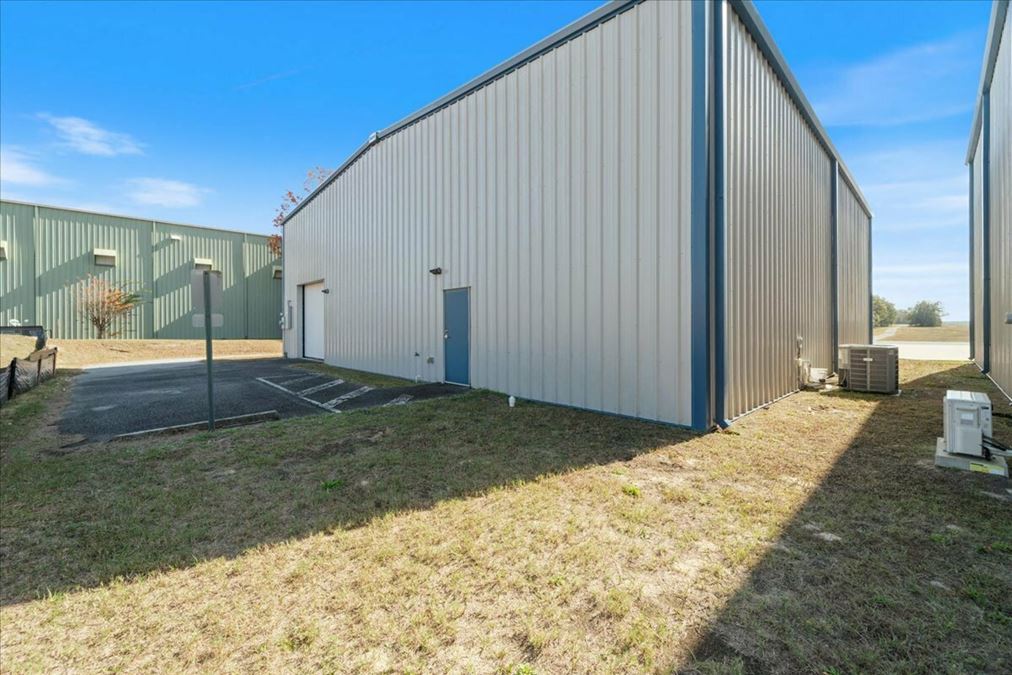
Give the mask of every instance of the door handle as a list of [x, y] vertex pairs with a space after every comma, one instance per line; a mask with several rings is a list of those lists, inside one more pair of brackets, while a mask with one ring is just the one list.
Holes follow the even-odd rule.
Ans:
[[444, 329], [443, 335], [443, 339], [445, 340], [449, 339], [449, 333], [448, 329]]

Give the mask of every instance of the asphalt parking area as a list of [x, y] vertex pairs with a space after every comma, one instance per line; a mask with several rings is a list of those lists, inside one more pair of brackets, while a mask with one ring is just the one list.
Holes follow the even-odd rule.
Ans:
[[[62, 434], [82, 436], [89, 441], [104, 441], [117, 435], [207, 420], [206, 385], [206, 366], [201, 362], [165, 364], [107, 367], [86, 370], [74, 380], [70, 403], [64, 410], [57, 426]], [[282, 359], [221, 361], [215, 363], [215, 414], [218, 419], [275, 410], [283, 418], [317, 414], [331, 414], [386, 405], [398, 405], [463, 392], [462, 387], [437, 383], [375, 388], [299, 368]]]

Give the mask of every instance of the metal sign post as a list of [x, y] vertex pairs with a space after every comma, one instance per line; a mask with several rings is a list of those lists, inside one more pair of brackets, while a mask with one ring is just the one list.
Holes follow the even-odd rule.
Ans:
[[204, 316], [205, 334], [207, 379], [208, 401], [208, 429], [213, 431], [215, 426], [213, 387], [213, 358], [211, 308], [211, 292], [210, 271], [204, 270], [203, 277]]
[[213, 327], [223, 327], [223, 317], [221, 313], [222, 297], [222, 272], [209, 270], [194, 270], [191, 275], [191, 298], [194, 306], [193, 323], [194, 327], [205, 329], [208, 405], [208, 430], [214, 430], [215, 426], [213, 380], [213, 356], [212, 339]]

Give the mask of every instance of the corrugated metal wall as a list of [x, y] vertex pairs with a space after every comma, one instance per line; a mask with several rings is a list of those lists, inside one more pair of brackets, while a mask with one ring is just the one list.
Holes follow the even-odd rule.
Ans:
[[847, 182], [841, 177], [838, 184], [838, 256], [839, 344], [863, 344], [868, 341], [870, 292], [869, 285], [869, 242], [871, 221]]
[[[337, 365], [425, 380], [443, 379], [442, 289], [471, 288], [471, 384], [534, 399], [683, 424], [691, 424], [690, 355], [691, 3], [640, 3], [376, 144], [286, 224], [286, 297], [298, 310], [298, 285], [323, 279], [333, 292], [326, 296], [326, 361]], [[302, 354], [297, 312], [293, 330], [285, 332], [288, 355]], [[443, 267], [442, 276], [429, 275], [428, 268]]]
[[0, 240], [7, 242], [6, 260], [0, 260], [0, 324], [6, 325], [13, 319], [26, 324], [34, 323], [36, 311], [34, 297], [34, 271], [35, 267], [34, 252], [32, 247], [34, 210], [32, 206], [4, 202], [0, 202]]
[[984, 287], [983, 278], [982, 213], [983, 195], [983, 134], [980, 134], [974, 154], [974, 160], [972, 164], [973, 176], [973, 247], [972, 254], [973, 284], [974, 350], [974, 360], [979, 367], [983, 368], [984, 362], [984, 332], [982, 328]]
[[281, 267], [281, 260], [275, 256], [261, 238], [247, 235], [244, 245], [244, 267], [246, 274], [246, 327], [247, 337], [253, 339], [271, 339], [280, 337], [279, 318], [283, 300], [283, 285], [281, 280], [274, 278], [274, 267]]
[[[6, 261], [0, 261], [4, 319], [14, 318], [42, 324], [56, 337], [76, 339], [94, 337], [94, 330], [76, 313], [75, 285], [90, 274], [143, 291], [147, 301], [116, 329], [120, 338], [201, 338], [202, 331], [191, 326], [190, 277], [195, 258], [210, 258], [223, 275], [225, 326], [216, 333], [221, 338], [276, 338], [281, 335], [276, 318], [281, 306], [282, 283], [273, 278], [272, 268], [281, 262], [270, 253], [266, 236], [262, 236], [40, 206], [3, 202], [3, 229], [0, 239], [8, 240], [11, 250]], [[115, 267], [95, 265], [94, 249], [114, 249], [117, 254]]]
[[736, 13], [728, 12], [726, 55], [726, 116], [727, 158], [725, 272], [726, 303], [726, 369], [725, 418], [731, 419], [797, 389], [796, 338], [803, 338], [801, 356], [817, 367], [832, 367], [831, 160], [785, 90], [784, 86]]
[[[76, 299], [77, 283], [91, 274], [115, 284], [138, 290], [148, 288], [147, 282], [151, 277], [151, 251], [150, 222], [146, 232], [125, 218], [39, 207], [35, 224], [35, 240], [37, 267], [36, 292], [38, 307], [37, 320], [50, 331], [52, 336], [75, 339], [94, 337], [93, 329], [78, 313]], [[145, 303], [123, 321], [119, 322], [111, 328], [119, 337], [136, 338], [148, 335], [151, 323], [151, 304]], [[95, 248], [116, 250], [116, 266], [96, 266], [94, 254]]]
[[[190, 287], [195, 258], [211, 259], [213, 269], [222, 271], [224, 326], [220, 329], [223, 335], [242, 337], [246, 336], [245, 321], [246, 288], [243, 267], [243, 234], [165, 225], [159, 225], [155, 235], [155, 335], [160, 338], [197, 338], [203, 336], [203, 329], [192, 328]], [[182, 239], [174, 242], [169, 238], [174, 233]]]
[[1007, 394], [1012, 395], [1012, 325], [1006, 324], [1006, 315], [1012, 312], [1012, 38], [1010, 26], [1012, 13], [1006, 13], [1004, 28], [992, 79], [990, 94], [990, 197], [989, 201], [991, 276], [991, 376]]

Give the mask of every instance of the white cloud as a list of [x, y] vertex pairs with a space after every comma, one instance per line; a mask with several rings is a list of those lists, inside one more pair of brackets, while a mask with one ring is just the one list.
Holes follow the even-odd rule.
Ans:
[[65, 181], [35, 166], [33, 158], [27, 154], [15, 148], [0, 148], [0, 182], [35, 187], [52, 186], [66, 182]]
[[65, 146], [83, 154], [102, 156], [131, 155], [142, 154], [142, 145], [127, 134], [107, 130], [86, 119], [72, 116], [60, 117], [42, 113], [38, 116], [49, 123], [56, 131]]
[[958, 174], [939, 178], [869, 184], [864, 187], [865, 196], [875, 205], [875, 229], [901, 233], [934, 230], [965, 229], [968, 225], [968, 180], [965, 175]]
[[948, 315], [946, 320], [965, 320], [968, 315], [968, 294], [969, 264], [965, 247], [961, 250], [939, 250], [935, 247], [913, 243], [904, 253], [892, 251], [892, 260], [875, 265], [873, 283], [875, 294], [885, 297], [901, 307], [910, 307], [920, 300], [941, 301]]
[[79, 201], [71, 200], [64, 205], [68, 208], [75, 209], [103, 214], [122, 214], [124, 209], [115, 205], [106, 202], [86, 201]]
[[974, 104], [979, 64], [979, 38], [970, 34], [960, 34], [944, 40], [912, 46], [833, 72], [823, 72], [809, 78], [811, 97], [822, 121], [828, 126], [865, 125], [877, 126], [894, 125], [944, 118], [971, 110]]
[[174, 180], [144, 177], [127, 180], [128, 196], [135, 204], [176, 208], [194, 207], [202, 203], [204, 195], [211, 190], [188, 183]]
[[876, 231], [908, 235], [919, 232], [965, 232], [968, 225], [968, 171], [962, 164], [963, 142], [958, 139], [885, 146], [853, 157], [849, 163], [874, 211]]
[[875, 273], [883, 278], [896, 278], [905, 279], [913, 275], [932, 275], [968, 273], [969, 269], [968, 263], [939, 261], [931, 263], [896, 264], [876, 266]]

